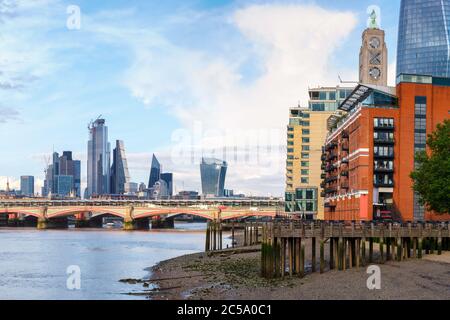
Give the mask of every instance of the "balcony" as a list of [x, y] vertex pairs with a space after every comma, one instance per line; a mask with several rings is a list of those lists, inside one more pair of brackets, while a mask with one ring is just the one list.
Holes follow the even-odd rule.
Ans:
[[341, 146], [341, 150], [344, 151], [348, 152], [349, 150], [349, 145], [347, 144], [342, 144]]
[[347, 182], [343, 182], [343, 184], [342, 182], [340, 186], [341, 188], [342, 189], [347, 189], [348, 191], [349, 187], [349, 183]]
[[379, 167], [374, 167], [374, 172], [385, 173], [393, 173], [394, 171], [394, 169], [393, 168]]
[[341, 171], [340, 175], [343, 177], [348, 177], [349, 176], [349, 172], [347, 171]]
[[381, 155], [377, 153], [374, 153], [374, 159], [394, 159], [394, 154], [393, 152], [390, 154], [385, 155], [387, 154], [385, 154]]
[[337, 188], [335, 187], [328, 187], [330, 188], [326, 188], [325, 191], [326, 194], [335, 193], [337, 192]]
[[394, 131], [394, 126], [387, 125], [383, 125], [377, 124], [379, 125], [374, 125], [374, 129], [377, 130], [390, 131]]
[[374, 182], [374, 186], [377, 187], [394, 187], [394, 183], [393, 182], [389, 183], [381, 182], [377, 181], [379, 182]]
[[326, 178], [326, 174], [324, 173], [321, 174], [321, 179], [325, 179]]
[[348, 131], [343, 131], [342, 134], [342, 138], [344, 139], [348, 139], [349, 138], [349, 134]]
[[326, 177], [325, 182], [327, 183], [334, 182], [332, 181], [337, 181], [338, 177], [336, 176], [331, 176], [327, 178]]
[[395, 140], [393, 139], [374, 139], [374, 144], [391, 145], [395, 144]]
[[346, 157], [341, 160], [341, 164], [348, 164], [349, 162], [348, 158]]
[[321, 155], [321, 160], [324, 161], [326, 160], [326, 155], [324, 154]]

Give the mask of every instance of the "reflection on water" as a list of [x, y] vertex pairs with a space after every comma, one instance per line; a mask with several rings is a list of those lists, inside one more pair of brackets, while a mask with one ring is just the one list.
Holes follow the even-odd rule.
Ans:
[[[138, 287], [119, 282], [122, 278], [141, 278], [149, 276], [149, 272], [143, 269], [154, 265], [159, 261], [190, 253], [204, 251], [205, 223], [176, 223], [174, 230], [135, 231], [129, 232], [112, 229], [78, 229], [41, 231], [31, 228], [16, 228], [0, 229], [0, 299], [141, 299], [142, 297], [121, 294], [140, 289]], [[69, 265], [78, 265], [81, 270], [81, 290], [70, 291], [66, 287], [67, 275], [66, 270]]]

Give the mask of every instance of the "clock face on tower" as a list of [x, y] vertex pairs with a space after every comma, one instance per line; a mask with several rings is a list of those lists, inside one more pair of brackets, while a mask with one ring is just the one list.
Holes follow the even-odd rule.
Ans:
[[381, 42], [379, 38], [377, 37], [372, 37], [369, 41], [369, 46], [374, 49], [378, 49], [380, 46]]
[[369, 74], [374, 80], [378, 80], [380, 78], [381, 74], [381, 72], [379, 68], [377, 67], [372, 67], [371, 69], [370, 67]]

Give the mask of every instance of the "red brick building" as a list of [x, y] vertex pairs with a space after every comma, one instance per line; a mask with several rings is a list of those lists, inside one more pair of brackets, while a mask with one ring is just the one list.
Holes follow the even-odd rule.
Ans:
[[387, 218], [401, 219], [405, 221], [438, 220], [450, 220], [450, 215], [439, 216], [425, 210], [418, 203], [417, 198], [412, 189], [412, 181], [409, 176], [415, 165], [414, 158], [415, 152], [426, 148], [426, 136], [435, 130], [437, 124], [450, 117], [450, 79], [416, 75], [402, 75], [398, 76], [396, 88], [374, 86], [363, 84], [358, 85], [352, 93], [339, 107], [346, 114], [333, 116], [329, 120], [329, 132], [322, 154], [323, 183], [325, 202], [325, 220], [369, 220]]

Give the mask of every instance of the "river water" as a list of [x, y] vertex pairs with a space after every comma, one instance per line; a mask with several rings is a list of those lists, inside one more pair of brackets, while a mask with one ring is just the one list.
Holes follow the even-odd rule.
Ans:
[[[144, 278], [150, 275], [148, 268], [163, 260], [186, 254], [204, 251], [205, 223], [184, 223], [175, 225], [175, 229], [160, 231], [155, 230], [126, 232], [121, 230], [95, 229], [39, 230], [31, 228], [0, 228], [0, 299], [145, 299], [141, 297], [124, 294], [141, 290], [141, 285], [132, 285], [119, 282], [122, 278]], [[80, 268], [81, 289], [77, 290], [69, 290], [66, 283], [68, 278], [67, 268], [73, 265]]]

